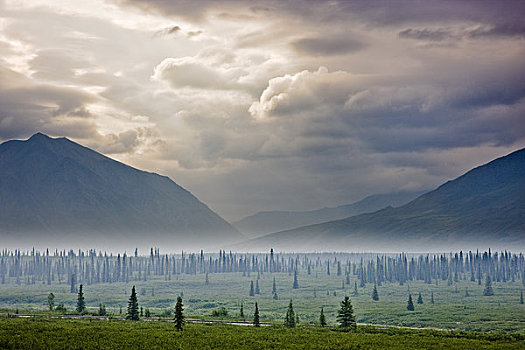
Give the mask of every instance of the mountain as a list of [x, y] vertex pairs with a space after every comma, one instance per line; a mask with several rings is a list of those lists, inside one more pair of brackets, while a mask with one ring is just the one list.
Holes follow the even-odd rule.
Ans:
[[261, 211], [232, 224], [240, 231], [247, 235], [258, 236], [262, 234], [286, 230], [298, 227], [346, 218], [364, 213], [373, 212], [384, 208], [388, 206], [400, 206], [412, 200], [424, 192], [402, 192], [387, 194], [382, 194], [372, 195], [354, 203], [331, 208], [325, 208], [309, 211]]
[[133, 168], [80, 145], [65, 138], [54, 138], [38, 133], [25, 141], [13, 140], [0, 144], [0, 237], [3, 242], [29, 242], [35, 245], [41, 245], [47, 241], [53, 247], [57, 242], [66, 244], [113, 243], [135, 245], [140, 243], [157, 244], [177, 245], [199, 243], [201, 247], [241, 240], [243, 235], [189, 192], [167, 177]]
[[476, 168], [453, 180], [449, 181], [435, 189], [398, 208], [389, 207], [373, 213], [364, 214], [340, 220], [302, 227], [291, 230], [274, 233], [250, 241], [244, 245], [261, 249], [275, 248], [280, 250], [329, 249], [377, 250], [438, 249], [456, 247], [463, 245], [468, 247], [484, 245], [501, 246], [525, 247], [525, 148]]

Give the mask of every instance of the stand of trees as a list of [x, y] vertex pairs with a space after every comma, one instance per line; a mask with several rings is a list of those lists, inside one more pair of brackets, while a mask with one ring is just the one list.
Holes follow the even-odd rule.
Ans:
[[[91, 250], [85, 251], [40, 251], [3, 250], [0, 254], [0, 284], [69, 284], [71, 293], [77, 293], [77, 284], [89, 285], [100, 283], [111, 283], [147, 280], [153, 276], [163, 276], [166, 281], [179, 274], [203, 274], [203, 283], [209, 283], [209, 275], [223, 273], [241, 273], [245, 276], [254, 273], [261, 275], [265, 273], [285, 272], [294, 275], [292, 287], [299, 288], [298, 276], [302, 273], [311, 273], [312, 269], [325, 270], [328, 275], [331, 269], [341, 275], [345, 275], [346, 286], [350, 284], [350, 275], [355, 277], [361, 287], [369, 283], [379, 286], [385, 282], [402, 284], [415, 280], [431, 283], [437, 280], [447, 281], [449, 284], [460, 279], [469, 279], [481, 285], [488, 275], [493, 282], [503, 283], [520, 279], [525, 287], [525, 257], [505, 251], [500, 253], [491, 251], [479, 252], [416, 255], [403, 253], [388, 255], [350, 253], [298, 254], [276, 253], [264, 254], [237, 254], [221, 251], [217, 254], [192, 253], [170, 254], [160, 254], [160, 250], [151, 248], [149, 256], [139, 256], [137, 252], [131, 257], [126, 253], [114, 255]], [[253, 295], [258, 294], [254, 285]]]

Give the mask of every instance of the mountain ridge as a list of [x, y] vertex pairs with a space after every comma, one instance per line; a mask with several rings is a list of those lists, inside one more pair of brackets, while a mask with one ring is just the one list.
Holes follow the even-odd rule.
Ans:
[[392, 193], [371, 195], [353, 203], [332, 207], [326, 207], [314, 210], [306, 211], [261, 211], [233, 223], [237, 229], [247, 235], [258, 236], [267, 233], [282, 231], [303, 226], [336, 220], [369, 212], [373, 212], [384, 208], [388, 206], [399, 206], [406, 203], [424, 193], [424, 191], [404, 191]]
[[453, 180], [448, 181], [436, 188], [397, 208], [389, 207], [373, 213], [362, 214], [339, 220], [273, 233], [250, 241], [246, 246], [274, 247], [280, 249], [300, 249], [307, 246], [326, 247], [346, 247], [350, 246], [371, 247], [374, 243], [394, 247], [447, 245], [461, 242], [494, 243], [501, 241], [525, 246], [525, 149], [521, 149], [482, 165], [474, 168]]
[[70, 240], [75, 240], [75, 235], [83, 234], [107, 240], [112, 235], [117, 239], [137, 240], [142, 234], [163, 242], [189, 243], [206, 239], [206, 243], [215, 244], [240, 240], [244, 238], [238, 231], [189, 192], [166, 176], [140, 170], [110, 158], [65, 138], [51, 138], [38, 132], [27, 140], [12, 140], [0, 144], [0, 234], [6, 238], [24, 235], [36, 238], [43, 236], [66, 237]]

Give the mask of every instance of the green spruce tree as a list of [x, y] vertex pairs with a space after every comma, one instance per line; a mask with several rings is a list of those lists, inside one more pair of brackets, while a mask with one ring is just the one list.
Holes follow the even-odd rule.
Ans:
[[55, 302], [55, 297], [53, 293], [52, 292], [48, 295], [47, 299], [48, 307], [50, 311], [53, 311]]
[[260, 322], [258, 306], [257, 301], [255, 304], [255, 309], [254, 314], [253, 323], [255, 327], [260, 327]]
[[414, 311], [415, 310], [411, 294], [409, 294], [409, 296], [407, 306], [407, 310], [412, 311]]
[[417, 303], [419, 304], [423, 304], [423, 299], [420, 291], [418, 296]]
[[249, 296], [254, 296], [255, 294], [253, 279], [250, 283], [250, 287]]
[[377, 287], [375, 284], [374, 287], [372, 295], [372, 300], [377, 301], [379, 300], [378, 291], [377, 292]]
[[295, 327], [296, 323], [294, 310], [293, 309], [293, 302], [291, 299], [285, 316], [285, 320], [284, 325], [289, 328], [291, 328]]
[[520, 296], [520, 304], [524, 304], [524, 300], [523, 291], [521, 291]]
[[177, 331], [182, 331], [185, 323], [185, 318], [183, 312], [184, 311], [182, 297], [178, 295], [175, 308], [175, 312], [174, 319], [175, 327]]
[[431, 294], [431, 301], [430, 299], [431, 304], [434, 304], [434, 295], [432, 291]]
[[276, 294], [276, 280], [274, 276], [273, 280], [272, 293], [272, 294]]
[[351, 330], [356, 330], [356, 321], [351, 302], [348, 296], [345, 296], [344, 300], [341, 302], [341, 306], [338, 312], [337, 319], [341, 328], [346, 331]]
[[133, 286], [132, 289], [130, 297], [128, 301], [128, 303], [126, 319], [136, 321], [140, 320], [139, 319], [139, 311], [137, 295], [136, 293], [135, 286]]
[[107, 314], [106, 308], [104, 304], [100, 303], [99, 305], [99, 309], [98, 314], [100, 316], [106, 316]]
[[243, 319], [245, 318], [244, 311], [243, 303], [241, 301], [239, 316], [242, 320]]
[[85, 302], [83, 291], [83, 286], [84, 285], [80, 284], [77, 298], [77, 302], [76, 309], [77, 313], [81, 314], [85, 312], [86, 307]]
[[326, 320], [326, 318], [324, 314], [324, 310], [325, 309], [321, 308], [321, 312], [320, 315], [319, 320], [321, 327], [323, 327], [327, 325]]
[[297, 268], [294, 272], [294, 278], [293, 285], [293, 289], [298, 289], [299, 287], [297, 275]]

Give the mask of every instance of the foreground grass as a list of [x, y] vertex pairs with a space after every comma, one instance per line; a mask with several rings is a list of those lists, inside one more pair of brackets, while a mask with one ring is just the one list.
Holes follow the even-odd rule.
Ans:
[[292, 329], [276, 326], [258, 328], [245, 326], [188, 324], [183, 332], [175, 332], [172, 322], [136, 322], [117, 320], [78, 320], [26, 318], [0, 318], [0, 349], [115, 349], [120, 348], [143, 349], [382, 349], [386, 348], [409, 349], [525, 349], [525, 339], [522, 335], [507, 333], [450, 332], [369, 327], [360, 327], [358, 333], [344, 333], [325, 328], [313, 327], [300, 327]]
[[[358, 287], [358, 296], [353, 295], [356, 277], [352, 275], [350, 284], [342, 284], [344, 276], [327, 275], [325, 269], [313, 269], [311, 276], [305, 273], [299, 274], [299, 289], [293, 289], [293, 274], [277, 273], [261, 275], [259, 282], [261, 294], [249, 297], [250, 280], [256, 281], [258, 275], [244, 276], [240, 273], [213, 274], [209, 276], [209, 285], [205, 285], [205, 274], [177, 275], [167, 281], [162, 277], [152, 277], [147, 281], [135, 281], [106, 284], [84, 285], [84, 293], [89, 312], [96, 312], [100, 303], [106, 304], [108, 313], [118, 316], [124, 315], [132, 286], [136, 285], [140, 306], [150, 309], [154, 317], [173, 310], [177, 295], [182, 293], [187, 314], [210, 319], [213, 310], [224, 307], [229, 311], [227, 319], [239, 318], [240, 305], [244, 302], [244, 314], [253, 315], [254, 305], [257, 301], [262, 321], [282, 323], [290, 298], [294, 303], [294, 308], [303, 324], [318, 321], [320, 308], [323, 307], [329, 324], [335, 324], [339, 304], [346, 294], [351, 297], [358, 322], [411, 327], [427, 327], [473, 331], [501, 331], [525, 333], [525, 305], [519, 304], [520, 294], [524, 287], [521, 281], [493, 282], [495, 296], [483, 296], [484, 285], [462, 279], [450, 285], [441, 280], [428, 284], [418, 281], [412, 281], [401, 286], [397, 283], [385, 283], [378, 287], [380, 301], [373, 301], [371, 297], [373, 285], [368, 283], [365, 287]], [[71, 313], [75, 308], [77, 295], [69, 292], [69, 285], [53, 282], [50, 286], [39, 283], [28, 285], [0, 284], [0, 312], [13, 312], [17, 309], [22, 313], [45, 313], [48, 292], [53, 292], [56, 297], [55, 304], [63, 302]], [[422, 294], [424, 305], [417, 304], [414, 312], [407, 311], [406, 306], [409, 291], [416, 302], [418, 293]], [[275, 276], [279, 300], [273, 300], [272, 287]], [[435, 304], [430, 303], [431, 292], [434, 296]], [[121, 306], [124, 314], [119, 314]], [[465, 296], [467, 289], [470, 296]]]

